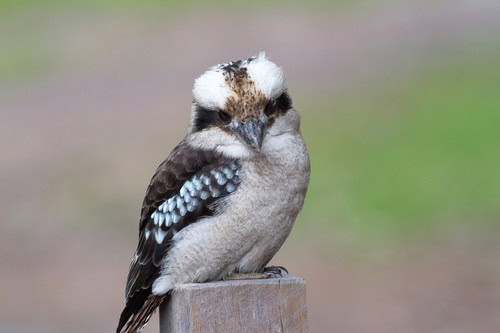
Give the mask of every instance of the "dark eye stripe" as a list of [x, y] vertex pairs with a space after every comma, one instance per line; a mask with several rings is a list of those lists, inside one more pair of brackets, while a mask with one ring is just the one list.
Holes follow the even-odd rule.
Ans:
[[218, 113], [219, 118], [222, 122], [227, 123], [231, 121], [231, 115], [226, 112], [220, 110], [216, 113]]
[[208, 109], [200, 106], [196, 106], [194, 113], [195, 114], [194, 119], [194, 124], [193, 124], [195, 132], [200, 131], [207, 128], [211, 126], [220, 125], [229, 123], [231, 119], [230, 115], [222, 111]]
[[283, 114], [291, 108], [292, 104], [292, 103], [291, 99], [286, 91], [274, 100], [269, 103], [266, 107], [265, 112], [268, 116], [276, 114]]
[[273, 102], [275, 109], [284, 112], [291, 108], [292, 104], [292, 101], [290, 97], [286, 91], [285, 91]]

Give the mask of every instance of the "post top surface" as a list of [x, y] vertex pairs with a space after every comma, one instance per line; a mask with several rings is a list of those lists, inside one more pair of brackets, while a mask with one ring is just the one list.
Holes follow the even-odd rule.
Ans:
[[176, 290], [191, 290], [208, 289], [226, 287], [248, 286], [263, 285], [278, 285], [283, 283], [288, 284], [306, 285], [306, 281], [302, 278], [289, 275], [283, 275], [282, 277], [276, 278], [260, 279], [238, 280], [224, 280], [201, 283], [193, 283], [181, 284], [177, 286]]

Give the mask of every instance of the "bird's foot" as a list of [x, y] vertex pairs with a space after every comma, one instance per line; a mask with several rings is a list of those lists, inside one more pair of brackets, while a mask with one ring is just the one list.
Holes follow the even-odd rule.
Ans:
[[289, 273], [287, 269], [285, 267], [281, 266], [269, 266], [264, 268], [264, 274], [267, 274], [271, 276], [269, 277], [282, 277], [286, 272], [287, 276]]
[[266, 272], [262, 273], [233, 273], [225, 277], [224, 280], [247, 280], [262, 279], [266, 279], [272, 277], [272, 275], [271, 275]]
[[268, 266], [270, 267], [265, 267], [263, 273], [233, 273], [222, 279], [225, 280], [246, 280], [263, 279], [281, 277], [285, 274], [289, 274], [287, 269], [282, 266]]

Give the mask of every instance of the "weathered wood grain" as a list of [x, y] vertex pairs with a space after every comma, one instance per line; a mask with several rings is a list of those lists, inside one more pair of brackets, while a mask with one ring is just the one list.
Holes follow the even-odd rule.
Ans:
[[304, 279], [288, 276], [280, 278], [273, 278], [258, 280], [240, 280], [222, 281], [198, 284], [187, 284], [183, 285], [172, 293], [171, 300], [160, 308], [160, 333], [200, 333], [239, 332], [243, 333], [268, 332], [286, 333], [299, 332], [307, 332], [306, 285]]

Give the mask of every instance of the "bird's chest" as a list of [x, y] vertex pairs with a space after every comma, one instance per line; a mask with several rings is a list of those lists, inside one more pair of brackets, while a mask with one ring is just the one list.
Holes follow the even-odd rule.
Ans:
[[282, 245], [291, 230], [304, 201], [309, 177], [308, 160], [303, 163], [296, 159], [288, 160], [281, 159], [279, 162], [266, 160], [261, 160], [243, 165], [242, 176], [243, 181], [238, 191], [238, 195], [232, 205], [234, 217], [232, 224], [238, 232], [241, 237], [238, 244], [246, 244], [245, 255], [238, 261], [238, 271], [249, 272], [258, 270], [270, 260]]
[[235, 200], [234, 210], [238, 219], [239, 227], [260, 236], [274, 234], [278, 236], [282, 234], [288, 234], [303, 204], [309, 178], [309, 169], [308, 161], [298, 156], [287, 156], [279, 158], [267, 158], [254, 161], [243, 164], [242, 175], [243, 180], [239, 190], [238, 196]]

